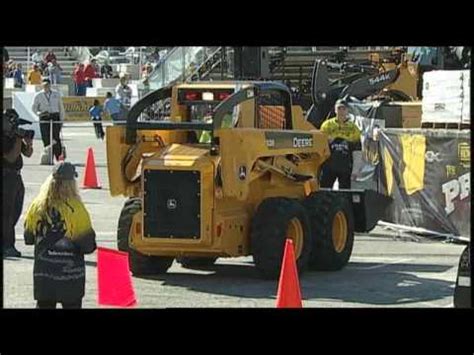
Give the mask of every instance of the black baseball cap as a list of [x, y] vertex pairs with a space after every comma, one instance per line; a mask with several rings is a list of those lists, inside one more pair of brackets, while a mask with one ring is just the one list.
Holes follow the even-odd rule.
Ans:
[[59, 180], [74, 180], [77, 176], [78, 178], [78, 173], [77, 173], [74, 165], [68, 162], [61, 162], [54, 166], [53, 171], [53, 178]]

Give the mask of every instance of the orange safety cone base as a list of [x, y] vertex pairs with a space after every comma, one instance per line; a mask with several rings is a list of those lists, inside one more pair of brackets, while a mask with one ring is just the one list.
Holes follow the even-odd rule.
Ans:
[[293, 243], [292, 239], [287, 239], [286, 241], [281, 271], [278, 288], [276, 306], [278, 308], [302, 308], [302, 300], [297, 267]]

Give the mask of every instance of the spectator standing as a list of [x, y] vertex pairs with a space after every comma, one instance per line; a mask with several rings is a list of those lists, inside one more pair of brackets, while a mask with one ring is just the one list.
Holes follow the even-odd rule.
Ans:
[[120, 101], [118, 100], [114, 97], [113, 96], [111, 92], [107, 92], [106, 97], [106, 99], [104, 103], [104, 111], [109, 113], [113, 122], [116, 122], [122, 119], [124, 118], [122, 116], [121, 118], [122, 109]]
[[96, 63], [95, 59], [93, 59], [85, 66], [84, 70], [85, 82], [86, 87], [92, 87], [92, 80], [93, 78], [97, 78], [96, 66], [95, 61]]
[[97, 61], [96, 59], [92, 59], [91, 61], [91, 65], [94, 67], [95, 71], [95, 77], [98, 78], [101, 71], [101, 67]]
[[93, 103], [93, 105], [89, 110], [91, 120], [94, 122], [95, 133], [97, 138], [103, 140], [105, 135], [102, 125], [101, 121], [102, 121], [103, 108], [100, 104], [99, 100], [95, 99]]
[[32, 55], [31, 57], [31, 61], [35, 64], [39, 66], [41, 68], [43, 63], [43, 59], [39, 51], [39, 50], [36, 49]]
[[14, 87], [17, 88], [23, 88], [24, 84], [24, 80], [23, 76], [22, 67], [20, 63], [17, 63], [12, 76], [14, 79]]
[[128, 84], [128, 79], [126, 75], [127, 74], [123, 74], [120, 79], [120, 83], [116, 86], [115, 92], [116, 90], [116, 97], [118, 100], [122, 105], [124, 109], [128, 111], [129, 110], [131, 105], [132, 91], [131, 87]]
[[46, 65], [54, 60], [57, 60], [56, 56], [52, 50], [50, 50], [45, 54], [44, 58], [44, 62]]
[[114, 77], [113, 76], [113, 70], [109, 63], [107, 61], [102, 65], [101, 70], [101, 77], [106, 79]]
[[85, 81], [84, 64], [80, 63], [78, 63], [75, 68], [73, 72], [73, 79], [75, 86], [75, 95], [78, 96], [85, 96], [85, 90], [86, 86]]
[[3, 221], [2, 225], [3, 253], [3, 257], [21, 257], [21, 253], [15, 248], [15, 227], [21, 215], [23, 208], [25, 189], [21, 174], [21, 170], [23, 166], [23, 160], [22, 155], [26, 157], [31, 157], [33, 153], [33, 142], [32, 137], [18, 134], [18, 130], [12, 125], [12, 121], [16, 121], [23, 125], [29, 121], [20, 119], [17, 112], [13, 109], [7, 109], [3, 114], [4, 125], [2, 141], [3, 151], [2, 173], [3, 181], [2, 194], [3, 206], [2, 216]]
[[31, 70], [28, 72], [27, 77], [27, 83], [31, 85], [40, 85], [42, 81], [42, 75], [38, 65], [36, 64], [34, 64]]
[[85, 293], [85, 266], [84, 255], [92, 253], [96, 248], [96, 234], [92, 227], [89, 214], [80, 198], [76, 180], [77, 174], [74, 165], [68, 162], [61, 162], [53, 168], [53, 172], [42, 186], [39, 194], [30, 205], [26, 214], [24, 236], [26, 245], [34, 245], [34, 265], [33, 269], [34, 291], [34, 298], [37, 302], [37, 308], [56, 308], [57, 302], [61, 303], [63, 308], [82, 308], [82, 299]]
[[[47, 149], [51, 143], [52, 145], [53, 153], [58, 161], [62, 153], [62, 149], [60, 137], [60, 133], [62, 124], [61, 124], [64, 120], [65, 113], [62, 99], [60, 93], [51, 89], [51, 85], [49, 79], [43, 79], [43, 89], [35, 95], [32, 107], [32, 111], [38, 115], [40, 122], [40, 130], [43, 143], [45, 150], [44, 154], [48, 154]], [[50, 126], [52, 123], [52, 134], [53, 142], [50, 142]]]
[[49, 63], [48, 64], [48, 75], [50, 80], [52, 84], [60, 84], [61, 78], [62, 69], [58, 62], [54, 59]]

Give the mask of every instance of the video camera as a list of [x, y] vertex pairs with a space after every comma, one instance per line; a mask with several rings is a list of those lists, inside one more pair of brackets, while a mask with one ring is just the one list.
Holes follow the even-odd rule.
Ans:
[[25, 124], [31, 124], [32, 122], [23, 119], [19, 117], [18, 113], [13, 109], [6, 109], [3, 113], [3, 135], [11, 138], [15, 136], [22, 138], [33, 139], [34, 135], [34, 130], [28, 130], [18, 127]]

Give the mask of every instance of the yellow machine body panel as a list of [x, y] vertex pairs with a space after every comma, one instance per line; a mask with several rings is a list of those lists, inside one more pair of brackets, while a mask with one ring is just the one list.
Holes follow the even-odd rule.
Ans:
[[[106, 143], [108, 176], [109, 180], [109, 185], [111, 196], [123, 195], [128, 197], [138, 195], [139, 185], [135, 182], [129, 182], [124, 174], [124, 159], [130, 151], [131, 145], [126, 144], [125, 137], [125, 126], [110, 126], [106, 128]], [[141, 159], [144, 154], [153, 154], [162, 148], [162, 143], [169, 144], [172, 142], [183, 142], [186, 138], [185, 132], [175, 131], [146, 131], [144, 130], [137, 133], [138, 148], [135, 152], [135, 159]], [[157, 137], [160, 137], [161, 141], [157, 141]]]

